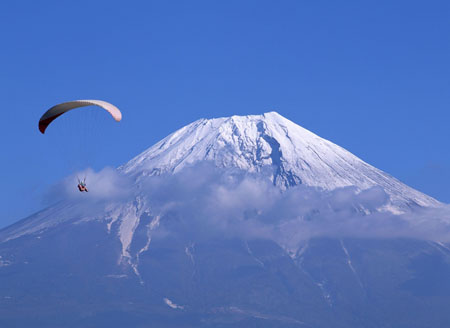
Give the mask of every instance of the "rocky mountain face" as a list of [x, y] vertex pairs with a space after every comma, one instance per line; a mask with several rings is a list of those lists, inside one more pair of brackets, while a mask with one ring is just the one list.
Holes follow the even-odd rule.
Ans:
[[445, 230], [447, 219], [444, 205], [371, 166], [337, 145], [321, 138], [273, 112], [262, 115], [199, 120], [175, 132], [119, 168], [115, 174], [99, 176], [97, 190], [106, 178], [123, 179], [127, 193], [107, 196], [96, 194], [96, 184], [90, 185], [90, 193], [73, 197], [69, 195], [63, 201], [0, 231], [0, 327], [341, 327], [444, 327], [450, 320], [450, 250], [436, 233], [424, 236], [401, 232], [420, 219], [419, 228], [437, 224], [436, 231]]

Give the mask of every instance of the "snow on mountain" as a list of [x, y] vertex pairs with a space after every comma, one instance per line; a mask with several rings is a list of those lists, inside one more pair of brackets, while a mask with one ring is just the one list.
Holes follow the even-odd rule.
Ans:
[[[244, 327], [253, 326], [276, 327], [376, 327], [442, 327], [449, 321], [450, 289], [450, 252], [447, 244], [450, 218], [445, 208], [427, 208], [441, 205], [438, 201], [415, 190], [361, 160], [344, 149], [271, 112], [261, 115], [199, 120], [175, 132], [118, 169], [100, 172], [88, 179], [89, 193], [80, 194], [69, 177], [64, 185], [72, 192], [59, 203], [1, 230], [0, 237], [0, 327], [19, 327], [38, 326], [43, 327], [100, 327], [146, 326], [165, 327]], [[403, 216], [376, 210], [386, 201], [386, 195], [378, 188], [356, 194], [354, 188], [331, 190], [352, 185], [360, 190], [381, 186], [391, 198], [390, 207], [381, 210], [411, 211]], [[220, 178], [234, 176], [235, 168], [256, 174], [235, 184], [221, 184]], [[226, 170], [204, 171], [202, 165], [186, 171], [181, 169], [206, 161]], [[381, 200], [368, 209], [365, 194], [382, 193]], [[123, 193], [107, 193], [116, 186], [125, 189]], [[317, 188], [294, 188], [300, 184]], [[164, 178], [144, 178], [165, 174]]]
[[312, 133], [275, 112], [270, 112], [262, 115], [236, 116], [213, 119], [200, 119], [176, 131], [119, 168], [123, 172], [137, 178], [165, 173], [175, 173], [188, 166], [203, 161], [212, 161], [219, 168], [237, 168], [250, 172], [260, 172], [270, 167], [274, 171], [271, 178], [274, 184], [284, 189], [300, 184], [331, 190], [341, 187], [354, 186], [361, 190], [376, 186], [382, 187], [390, 196], [393, 208], [406, 208], [417, 205], [424, 206], [438, 206], [440, 203], [431, 197], [409, 187], [382, 171], [368, 164], [341, 147]]
[[[193, 164], [205, 161], [213, 162], [218, 168], [236, 168], [253, 173], [264, 172], [264, 177], [269, 176], [274, 185], [284, 190], [299, 184], [330, 190], [341, 187], [354, 186], [361, 190], [377, 186], [382, 187], [391, 198], [390, 205], [381, 209], [393, 212], [403, 212], [415, 206], [432, 207], [442, 205], [438, 201], [409, 187], [387, 174], [366, 163], [349, 152], [303, 128], [274, 112], [261, 115], [243, 116], [235, 116], [224, 118], [198, 120], [178, 130], [119, 168], [119, 172], [136, 179], [136, 183], [147, 176], [176, 173]], [[117, 202], [112, 201], [104, 207], [88, 210], [76, 203], [66, 202], [51, 207], [0, 231], [0, 241], [5, 241], [31, 234], [38, 235], [43, 232], [66, 222], [76, 223], [95, 220], [105, 222], [108, 232], [118, 235], [121, 246], [121, 260], [129, 263], [138, 275], [137, 267], [140, 254], [148, 249], [153, 230], [158, 228], [160, 221], [160, 215], [146, 200], [144, 195], [135, 194], [131, 198]], [[145, 235], [143, 244], [132, 254], [130, 249], [137, 228], [143, 224], [143, 218], [147, 218]]]

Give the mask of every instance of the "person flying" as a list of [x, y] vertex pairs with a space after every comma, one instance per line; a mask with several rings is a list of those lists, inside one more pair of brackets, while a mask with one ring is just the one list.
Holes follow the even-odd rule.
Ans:
[[87, 189], [85, 181], [79, 181], [78, 186], [77, 186], [80, 192], [88, 192], [88, 189]]
[[[43, 114], [39, 120], [38, 126], [39, 130], [44, 135], [49, 125], [51, 125], [54, 120], [68, 112], [74, 109], [87, 107], [90, 106], [95, 106], [103, 109], [109, 113], [113, 118], [117, 122], [121, 121], [122, 117], [122, 113], [117, 107], [112, 104], [105, 101], [99, 100], [75, 100], [61, 103], [54, 106], [49, 109]], [[83, 180], [78, 179], [78, 184], [77, 186], [80, 192], [89, 192], [86, 186], [85, 179]]]

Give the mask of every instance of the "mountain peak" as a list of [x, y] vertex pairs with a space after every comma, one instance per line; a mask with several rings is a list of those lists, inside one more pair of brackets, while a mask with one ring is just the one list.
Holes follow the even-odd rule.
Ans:
[[440, 204], [435, 200], [405, 185], [396, 179], [368, 164], [341, 147], [312, 133], [273, 111], [260, 115], [235, 116], [210, 119], [200, 119], [174, 132], [127, 163], [120, 168], [124, 173], [136, 177], [178, 172], [186, 167], [202, 161], [213, 162], [218, 168], [236, 168], [252, 173], [272, 171], [271, 179], [273, 184], [283, 189], [302, 184], [329, 190], [341, 187], [353, 186], [361, 190], [377, 186], [382, 187], [389, 195], [393, 203], [402, 207], [414, 205], [433, 206]]
[[288, 119], [282, 116], [282, 115], [275, 111], [269, 111], [271, 112], [267, 112], [263, 114], [262, 115], [262, 116], [268, 119], [277, 120], [282, 120], [289, 121]]

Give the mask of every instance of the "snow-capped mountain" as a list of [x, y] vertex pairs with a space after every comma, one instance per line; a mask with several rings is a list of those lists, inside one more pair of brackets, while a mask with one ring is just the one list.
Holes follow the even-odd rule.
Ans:
[[436, 206], [441, 203], [432, 198], [407, 186], [391, 176], [368, 164], [341, 147], [312, 133], [275, 112], [270, 112], [262, 115], [236, 116], [213, 119], [200, 119], [174, 132], [127, 163], [120, 168], [124, 173], [137, 177], [177, 172], [190, 165], [203, 161], [213, 161], [218, 168], [237, 168], [250, 172], [259, 172], [270, 167], [272, 172], [271, 179], [275, 185], [285, 188], [300, 184], [331, 190], [341, 187], [354, 186], [361, 190], [376, 186], [382, 187], [389, 195], [394, 206], [400, 208], [406, 208], [414, 205], [427, 206]]
[[[175, 132], [119, 168], [88, 175], [89, 193], [80, 194], [75, 188], [76, 179], [67, 183], [70, 192], [65, 200], [10, 226], [0, 230], [0, 327], [183, 327], [187, 328], [246, 327], [445, 327], [450, 320], [450, 249], [447, 244], [450, 218], [443, 205], [364, 162], [344, 149], [304, 129], [272, 111], [263, 115], [199, 120]], [[391, 203], [380, 211], [378, 206], [386, 203], [386, 194], [376, 198], [381, 187], [390, 197]], [[408, 210], [405, 215], [394, 215], [386, 210]]]
[[[136, 187], [148, 177], [169, 174], [180, 173], [184, 169], [203, 162], [213, 163], [218, 169], [236, 169], [253, 173], [263, 172], [262, 179], [269, 178], [274, 185], [284, 190], [297, 185], [319, 188], [326, 191], [351, 186], [361, 191], [376, 186], [381, 187], [390, 196], [390, 201], [378, 209], [395, 213], [401, 213], [416, 206], [429, 207], [442, 206], [437, 200], [407, 186], [391, 176], [366, 163], [341, 147], [314, 134], [274, 112], [261, 115], [240, 116], [212, 119], [201, 119], [190, 124], [171, 134], [118, 169], [120, 173], [132, 178]], [[115, 224], [118, 228], [117, 233], [122, 248], [121, 257], [131, 263], [130, 247], [142, 215], [154, 215], [146, 239], [149, 244], [151, 232], [159, 223], [160, 215], [147, 200], [147, 196], [137, 192], [129, 199], [118, 203], [112, 202], [97, 212], [84, 213], [80, 206], [71, 202], [59, 204], [44, 210], [19, 223], [6, 228], [0, 231], [0, 240], [6, 241], [45, 230], [67, 221], [76, 220], [76, 222], [97, 220], [107, 222], [108, 232]], [[357, 210], [367, 211], [364, 207], [356, 206]]]

